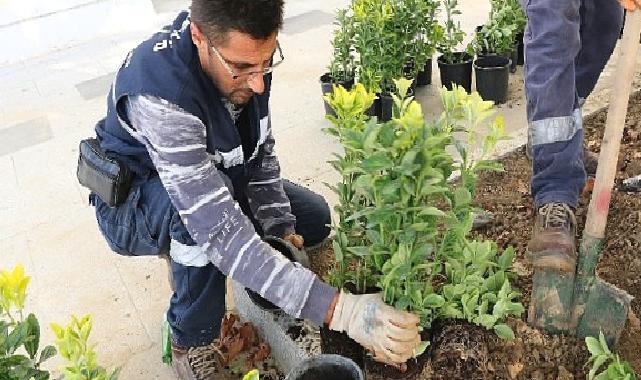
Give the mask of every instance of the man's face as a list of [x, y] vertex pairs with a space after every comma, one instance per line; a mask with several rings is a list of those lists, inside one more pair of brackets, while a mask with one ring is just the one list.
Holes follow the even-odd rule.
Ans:
[[[277, 46], [277, 33], [264, 40], [257, 40], [246, 34], [233, 30], [228, 32], [224, 42], [216, 45], [213, 39], [208, 38], [193, 22], [191, 26], [192, 38], [198, 49], [201, 65], [206, 73], [212, 80], [222, 94], [235, 105], [242, 105], [247, 103], [254, 94], [261, 94], [264, 90], [264, 77], [261, 71], [269, 65]], [[234, 79], [234, 75], [239, 77]]]

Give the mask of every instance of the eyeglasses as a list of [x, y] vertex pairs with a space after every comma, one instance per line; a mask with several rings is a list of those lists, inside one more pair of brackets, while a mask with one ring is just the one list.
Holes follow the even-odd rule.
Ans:
[[232, 68], [228, 62], [213, 45], [207, 37], [208, 45], [210, 48], [218, 58], [221, 63], [230, 74], [233, 80], [237, 80], [241, 78], [245, 78], [249, 79], [254, 77], [257, 75], [266, 75], [272, 72], [278, 66], [285, 60], [282, 50], [278, 41], [276, 51], [279, 55], [279, 60], [275, 62], [272, 57], [272, 63], [271, 65], [260, 70], [255, 71], [243, 72], [236, 73]]

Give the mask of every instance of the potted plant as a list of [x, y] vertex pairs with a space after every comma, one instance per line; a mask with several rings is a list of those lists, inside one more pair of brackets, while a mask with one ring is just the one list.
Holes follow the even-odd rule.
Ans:
[[[507, 309], [495, 305], [514, 301], [517, 294], [511, 291], [507, 267], [511, 265], [512, 254], [509, 250], [499, 256], [495, 245], [490, 242], [472, 242], [468, 240], [474, 209], [471, 205], [477, 171], [498, 168], [486, 159], [502, 135], [502, 125], [499, 118], [493, 124], [483, 141], [482, 158], [473, 159], [465, 146], [478, 137], [472, 129], [478, 127], [490, 114], [487, 108], [492, 102], [485, 102], [476, 94], [468, 97], [462, 87], [442, 94], [446, 112], [435, 122], [426, 124], [419, 104], [406, 95], [410, 86], [410, 80], [402, 79], [394, 82], [399, 94], [394, 96], [394, 116], [391, 121], [382, 123], [375, 119], [368, 119], [362, 114], [373, 97], [359, 85], [351, 93], [339, 88], [328, 100], [339, 116], [332, 119], [334, 126], [327, 131], [337, 137], [345, 152], [330, 163], [341, 175], [341, 182], [332, 188], [340, 198], [336, 210], [339, 218], [334, 224], [335, 237], [333, 245], [336, 262], [330, 280], [335, 287], [352, 289], [358, 293], [381, 291], [384, 302], [399, 309], [413, 312], [419, 315], [426, 333], [436, 318], [467, 319], [471, 323], [491, 329], [508, 338], [510, 329], [502, 323], [507, 315], [519, 313], [515, 306]], [[369, 359], [364, 360], [367, 371], [380, 373], [385, 378], [410, 378], [419, 373], [427, 357], [421, 355], [429, 343], [427, 334], [424, 343], [417, 352], [418, 359], [401, 368], [407, 372], [378, 364]], [[456, 163], [448, 149], [450, 145], [461, 146], [462, 162]], [[446, 181], [455, 170], [461, 171], [461, 184], [453, 185]], [[456, 140], [454, 133], [465, 131], [469, 136], [467, 143]]]
[[445, 25], [441, 27], [443, 31], [442, 37], [437, 43], [437, 50], [442, 54], [437, 59], [440, 72], [442, 85], [451, 90], [454, 84], [462, 86], [468, 93], [471, 92], [472, 72], [472, 57], [468, 52], [456, 50], [460, 45], [463, 40], [465, 35], [460, 26], [460, 22], [454, 22], [454, 16], [462, 14], [457, 8], [458, 0], [443, 0], [442, 3], [446, 13]]
[[[348, 13], [348, 9], [338, 9], [334, 24], [336, 27], [332, 41], [333, 53], [329, 66], [329, 71], [324, 74], [320, 77], [321, 87], [323, 96], [332, 92], [332, 87], [334, 84], [342, 86], [350, 90], [353, 85], [355, 77], [355, 61], [353, 53], [353, 44], [354, 32], [352, 18]], [[327, 103], [324, 102], [326, 114], [331, 114], [334, 112]]]
[[376, 117], [381, 121], [388, 121], [392, 115], [392, 101], [391, 94], [395, 92], [393, 80], [404, 75], [404, 71], [409, 57], [406, 51], [409, 38], [414, 40], [414, 35], [405, 34], [404, 28], [408, 13], [407, 7], [399, 0], [384, 2], [377, 0], [356, 0], [352, 3], [354, 14], [355, 40], [355, 48], [359, 57], [358, 63], [359, 69], [358, 81], [363, 84], [368, 91], [376, 93], [378, 98], [369, 114]]
[[399, 20], [398, 27], [406, 37], [405, 40], [405, 48], [406, 54], [409, 58], [404, 71], [404, 77], [413, 81], [412, 88], [413, 93], [417, 86], [423, 86], [431, 83], [431, 59], [435, 50], [435, 40], [434, 35], [437, 28], [436, 13], [438, 9], [438, 2], [431, 0], [406, 0], [399, 2], [401, 10], [397, 11]]
[[486, 24], [478, 28], [474, 39], [471, 44], [472, 49], [478, 56], [493, 55], [502, 55], [512, 60], [510, 68], [511, 72], [515, 72], [519, 58], [519, 40], [522, 46], [523, 34], [526, 22], [525, 15], [519, 4], [516, 0], [491, 0], [491, 10]]

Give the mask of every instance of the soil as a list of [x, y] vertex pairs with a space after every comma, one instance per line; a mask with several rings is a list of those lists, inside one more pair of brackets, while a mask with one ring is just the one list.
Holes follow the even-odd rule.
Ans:
[[[516, 251], [515, 268], [519, 276], [517, 285], [523, 293], [523, 303], [527, 310], [531, 291], [531, 270], [524, 257], [532, 228], [533, 212], [529, 186], [531, 168], [523, 147], [501, 159], [506, 169], [504, 173], [487, 173], [480, 178], [476, 204], [494, 214], [494, 223], [479, 233], [480, 237], [495, 239], [501, 247], [513, 246]], [[490, 347], [490, 363], [495, 372], [494, 378], [543, 379], [561, 379], [586, 378], [584, 365], [588, 357], [584, 342], [570, 337], [547, 336], [529, 327], [522, 321], [512, 321], [518, 338], [512, 342], [495, 341]], [[639, 255], [641, 244], [641, 194], [614, 192], [611, 201], [603, 250], [597, 270], [599, 276], [636, 297], [632, 304], [632, 311], [637, 315], [641, 315], [641, 259]], [[631, 98], [616, 178], [617, 182], [641, 173], [641, 94], [636, 93]], [[634, 317], [624, 330], [616, 351], [629, 361], [637, 372], [641, 374], [641, 331]], [[585, 142], [588, 149], [598, 153], [606, 118], [606, 110], [600, 110], [584, 119]], [[578, 221], [578, 231], [583, 231], [590, 195], [584, 192], [576, 213]]]
[[[494, 222], [477, 233], [478, 237], [496, 240], [500, 248], [514, 246], [516, 254], [514, 268], [518, 276], [515, 285], [523, 294], [522, 301], [527, 311], [529, 303], [532, 270], [524, 257], [532, 229], [533, 209], [529, 185], [531, 168], [523, 147], [503, 157], [500, 161], [504, 164], [505, 171], [500, 173], [485, 173], [480, 177], [475, 201], [477, 205], [491, 212], [494, 218]], [[584, 379], [588, 369], [585, 365], [589, 356], [583, 340], [568, 336], [550, 336], [528, 326], [525, 312], [521, 319], [510, 319], [508, 322], [516, 333], [516, 340], [505, 341], [486, 331], [488, 352], [487, 365], [488, 379], [559, 380]], [[641, 193], [626, 193], [615, 191], [612, 196], [604, 244], [597, 271], [600, 277], [636, 297], [632, 304], [632, 312], [635, 316], [630, 317], [615, 351], [629, 361], [636, 372], [641, 374], [641, 326], [636, 316], [641, 316]], [[616, 178], [617, 184], [627, 178], [641, 174], [641, 93], [637, 92], [631, 98]], [[602, 109], [585, 118], [584, 125], [586, 147], [593, 152], [598, 152], [608, 110]], [[327, 246], [312, 259], [312, 269], [326, 279], [333, 260], [331, 246]], [[475, 379], [470, 374], [462, 375], [450, 366], [440, 366], [447, 373], [439, 375], [439, 367], [432, 372], [434, 363], [428, 363], [419, 378]], [[590, 194], [585, 192], [576, 211], [579, 235], [583, 230]], [[460, 326], [451, 330], [456, 336], [458, 329], [468, 331], [468, 327]]]
[[489, 335], [484, 328], [472, 324], [463, 320], [447, 320], [445, 321], [437, 321], [433, 326], [432, 349], [432, 378], [440, 380], [455, 379], [483, 380], [488, 377], [488, 349], [487, 340]]
[[354, 341], [344, 333], [340, 333], [329, 329], [325, 327], [323, 327], [320, 332], [321, 338], [321, 352], [325, 354], [337, 354], [348, 358], [354, 361], [360, 368], [364, 368], [364, 352], [362, 346]]

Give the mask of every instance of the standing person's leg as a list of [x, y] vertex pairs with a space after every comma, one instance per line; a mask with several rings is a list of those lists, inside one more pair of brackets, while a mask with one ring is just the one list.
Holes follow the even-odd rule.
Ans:
[[[564, 270], [573, 271], [575, 266], [575, 236], [576, 222], [571, 208], [576, 206], [579, 194], [584, 185], [586, 177], [582, 161], [583, 130], [575, 82], [575, 60], [580, 49], [580, 10], [581, 0], [523, 0], [528, 22], [525, 33], [525, 81], [529, 130], [529, 140], [532, 147], [533, 171], [531, 186], [537, 212], [537, 219], [529, 248], [536, 264], [557, 266]], [[548, 261], [550, 252], [554, 256]]]
[[296, 218], [296, 233], [302, 236], [306, 247], [313, 246], [323, 241], [330, 233], [331, 216], [329, 207], [323, 197], [302, 186], [293, 183], [287, 180], [283, 180], [283, 187], [290, 201], [292, 212]]
[[576, 59], [576, 87], [579, 98], [583, 100], [587, 98], [594, 88], [617, 43], [623, 21], [623, 8], [618, 0], [583, 0], [581, 8], [581, 28], [580, 32], [582, 47]]
[[[581, 17], [581, 28], [580, 32], [582, 45], [575, 64], [576, 87], [579, 100], [581, 105], [593, 90], [603, 69], [607, 63], [617, 43], [623, 21], [623, 10], [618, 0], [583, 0], [580, 11]], [[598, 163], [598, 155], [584, 148], [584, 166], [588, 175], [595, 176]]]

